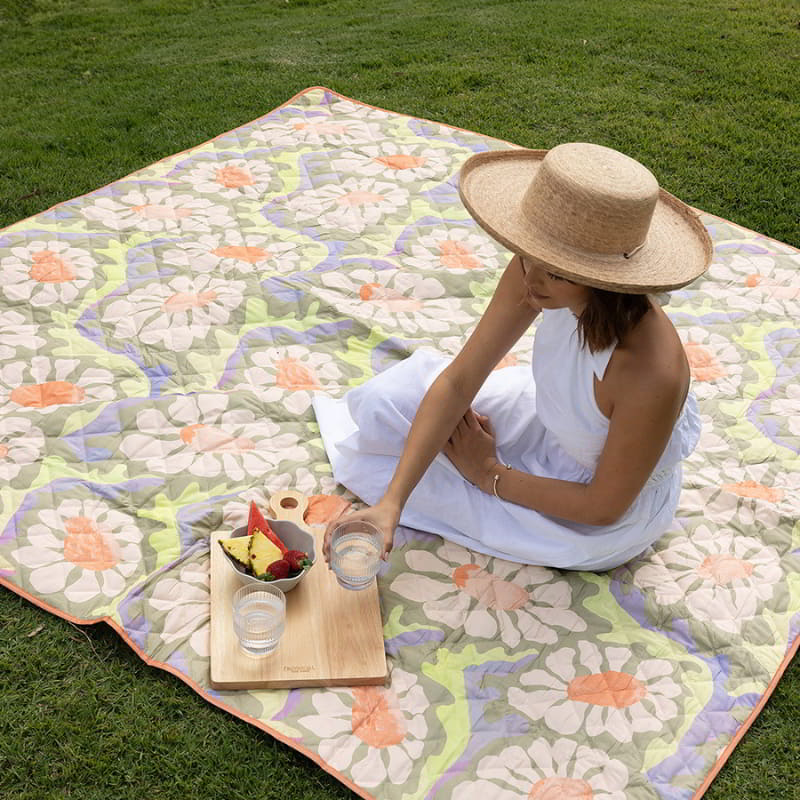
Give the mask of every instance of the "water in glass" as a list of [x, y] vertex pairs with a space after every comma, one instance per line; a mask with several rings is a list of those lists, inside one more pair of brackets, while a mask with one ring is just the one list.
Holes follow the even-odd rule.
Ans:
[[248, 653], [254, 655], [264, 655], [276, 650], [285, 626], [285, 606], [282, 598], [265, 591], [256, 591], [245, 596], [234, 605], [234, 629], [241, 646]]

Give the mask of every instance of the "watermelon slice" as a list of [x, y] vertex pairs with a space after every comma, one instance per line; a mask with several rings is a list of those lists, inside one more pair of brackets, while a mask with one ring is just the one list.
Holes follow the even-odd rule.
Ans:
[[255, 502], [251, 501], [249, 513], [248, 526], [248, 535], [253, 535], [257, 529], [264, 533], [280, 551], [280, 556], [284, 555], [288, 550], [286, 546], [274, 532], [257, 508]]
[[243, 566], [248, 567], [250, 562], [249, 555], [251, 536], [240, 536], [228, 539], [220, 539], [219, 541], [224, 550]]

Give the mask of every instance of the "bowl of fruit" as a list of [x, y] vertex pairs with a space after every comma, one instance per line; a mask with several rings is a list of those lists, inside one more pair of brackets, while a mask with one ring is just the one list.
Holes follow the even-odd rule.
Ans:
[[248, 525], [235, 529], [230, 537], [217, 540], [228, 558], [224, 560], [237, 574], [243, 583], [259, 583], [268, 582], [286, 592], [294, 588], [313, 565], [316, 557], [314, 536], [289, 520], [266, 520], [252, 501], [249, 513]]

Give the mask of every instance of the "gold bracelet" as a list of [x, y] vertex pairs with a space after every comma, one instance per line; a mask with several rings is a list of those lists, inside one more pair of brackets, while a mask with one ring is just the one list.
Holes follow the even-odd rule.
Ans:
[[[494, 496], [501, 500], [503, 499], [497, 492], [497, 484], [500, 476], [500, 472], [494, 475], [493, 482], [493, 492]], [[508, 470], [512, 469], [511, 465], [501, 462], [497, 462]]]

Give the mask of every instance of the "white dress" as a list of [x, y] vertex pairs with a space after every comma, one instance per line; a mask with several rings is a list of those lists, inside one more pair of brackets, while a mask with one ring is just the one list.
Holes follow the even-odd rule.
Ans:
[[[647, 483], [624, 516], [612, 525], [594, 526], [557, 519], [486, 493], [467, 481], [443, 453], [438, 454], [410, 496], [401, 516], [400, 524], [433, 533], [482, 553], [524, 563], [582, 570], [605, 570], [626, 562], [659, 538], [672, 522], [680, 494], [682, 476], [680, 462], [695, 448], [701, 428], [694, 398], [690, 393], [665, 449]], [[593, 375], [602, 380], [615, 347], [593, 354], [579, 344], [576, 316], [568, 309], [544, 310], [534, 338], [533, 370], [520, 365], [492, 371], [471, 405], [478, 412], [488, 416], [496, 432], [497, 458], [515, 468], [535, 475], [585, 483], [590, 481], [608, 434], [609, 422], [595, 402]], [[369, 504], [377, 503], [389, 484], [422, 397], [449, 359], [422, 349], [336, 400], [318, 393], [312, 403], [335, 479]]]

